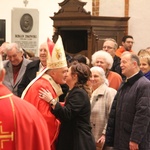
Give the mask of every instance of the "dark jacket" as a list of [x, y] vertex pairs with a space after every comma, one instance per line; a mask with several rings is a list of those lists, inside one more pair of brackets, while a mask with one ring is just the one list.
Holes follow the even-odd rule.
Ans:
[[149, 81], [150, 79], [150, 71], [145, 74], [144, 75]]
[[26, 70], [23, 77], [21, 82], [18, 86], [18, 90], [17, 93], [18, 91], [18, 96], [21, 97], [21, 95], [24, 90], [31, 81], [36, 77], [36, 73], [38, 72], [39, 68], [40, 60], [36, 60], [32, 62], [27, 65]]
[[111, 70], [112, 71], [113, 71], [119, 74], [119, 76], [120, 74], [123, 79], [126, 78], [124, 77], [126, 76], [122, 75], [121, 71], [122, 72], [120, 65], [120, 59], [121, 61], [120, 57], [119, 57], [115, 55], [113, 59], [113, 64]]
[[96, 150], [95, 144], [93, 136], [91, 132], [90, 119], [91, 110], [90, 101], [88, 96], [85, 90], [77, 88], [73, 88], [69, 93], [66, 99], [65, 106], [66, 107], [62, 107], [58, 102], [56, 105], [54, 110], [53, 111], [54, 115], [60, 120], [61, 124], [60, 132], [59, 135], [58, 139], [58, 143], [56, 144], [57, 150]]
[[136, 143], [139, 144], [139, 149], [142, 150], [149, 150], [150, 148], [150, 91], [150, 84], [149, 80], [146, 79], [140, 71], [139, 73], [134, 76], [123, 83], [121, 87], [118, 91], [113, 103], [112, 106], [108, 122], [108, 124], [106, 132], [106, 145], [113, 146], [114, 146], [114, 149], [119, 150], [128, 150], [129, 148], [129, 142], [131, 141]]
[[115, 55], [113, 59], [113, 64], [111, 70], [112, 71], [113, 71], [121, 75], [121, 73], [120, 60], [121, 60], [120, 57], [119, 57]]

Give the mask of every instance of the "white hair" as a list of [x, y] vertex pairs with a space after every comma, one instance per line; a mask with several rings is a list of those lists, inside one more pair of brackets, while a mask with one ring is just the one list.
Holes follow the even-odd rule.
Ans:
[[113, 64], [113, 59], [111, 55], [107, 52], [102, 50], [98, 50], [100, 51], [95, 52], [92, 56], [91, 64], [94, 66], [96, 62], [97, 59], [99, 58], [103, 58], [106, 62], [107, 64], [108, 62], [109, 67], [106, 69], [111, 69]]
[[23, 54], [23, 48], [22, 50], [21, 46], [16, 43], [8, 43], [6, 46], [6, 52], [12, 50], [14, 47], [18, 52], [22, 52]]
[[98, 71], [99, 75], [100, 75], [104, 82], [102, 83], [105, 83], [108, 87], [109, 85], [109, 83], [107, 78], [106, 78], [104, 70], [100, 67], [96, 66], [90, 68], [91, 72], [94, 71]]

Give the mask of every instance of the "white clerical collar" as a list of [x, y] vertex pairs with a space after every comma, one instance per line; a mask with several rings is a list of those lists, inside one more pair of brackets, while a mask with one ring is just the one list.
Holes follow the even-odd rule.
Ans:
[[134, 76], [139, 73], [139, 71], [137, 72], [131, 76], [129, 77], [126, 78], [129, 79], [133, 77]]

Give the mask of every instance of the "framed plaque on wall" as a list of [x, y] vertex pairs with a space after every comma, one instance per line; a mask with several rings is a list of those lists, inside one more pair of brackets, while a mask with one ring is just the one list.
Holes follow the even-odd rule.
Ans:
[[12, 42], [18, 43], [23, 49], [32, 51], [35, 55], [37, 54], [38, 46], [39, 34], [39, 13], [37, 9], [18, 8], [14, 8], [12, 11]]

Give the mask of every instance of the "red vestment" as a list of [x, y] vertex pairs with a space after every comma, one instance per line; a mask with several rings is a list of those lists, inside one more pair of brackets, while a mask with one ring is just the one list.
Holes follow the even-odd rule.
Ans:
[[50, 144], [49, 140], [48, 131], [47, 125], [44, 119], [38, 110], [33, 106], [27, 102], [22, 100], [18, 97], [12, 94], [4, 85], [0, 84], [0, 150], [51, 150], [50, 148]]
[[58, 90], [54, 90], [55, 86], [57, 88], [58, 85], [56, 83], [52, 85], [52, 84], [54, 81], [51, 82], [52, 78], [48, 75], [45, 74], [34, 82], [28, 89], [23, 97], [24, 99], [34, 105], [41, 113], [45, 119], [47, 123], [49, 131], [49, 135], [51, 144], [51, 149], [54, 150], [55, 150], [55, 142], [57, 138], [59, 131], [60, 122], [56, 119], [56, 118], [51, 112], [51, 108], [49, 104], [45, 101], [39, 98], [39, 90], [42, 88], [46, 89], [50, 91], [54, 98], [59, 95], [56, 94], [56, 91]]

